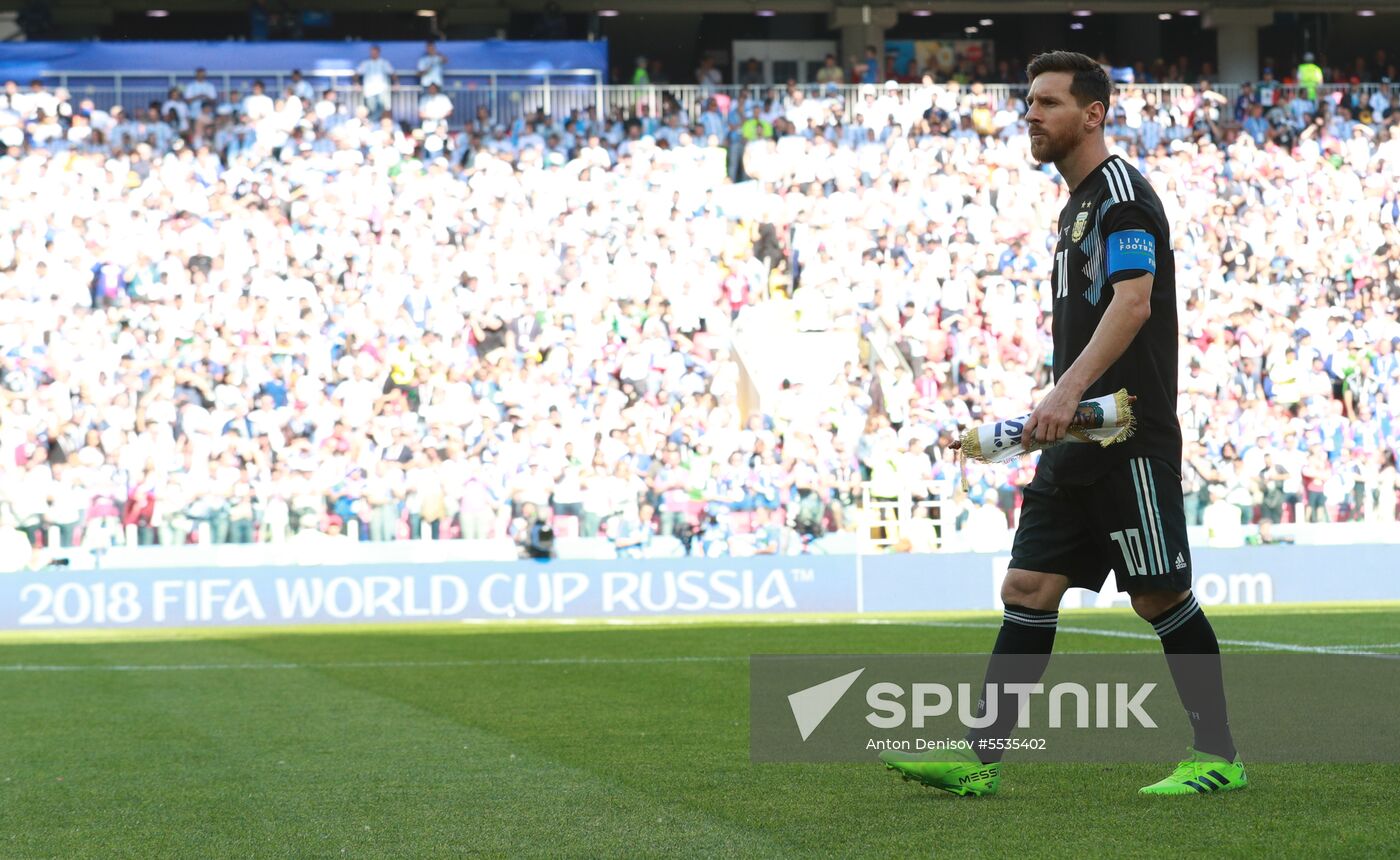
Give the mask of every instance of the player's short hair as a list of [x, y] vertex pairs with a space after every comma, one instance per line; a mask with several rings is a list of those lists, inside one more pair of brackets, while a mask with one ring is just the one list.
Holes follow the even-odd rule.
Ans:
[[1095, 101], [1102, 102], [1106, 111], [1110, 108], [1111, 85], [1108, 75], [1099, 63], [1087, 55], [1069, 51], [1053, 51], [1036, 55], [1027, 66], [1027, 79], [1029, 83], [1042, 74], [1052, 72], [1067, 72], [1073, 75], [1070, 91], [1081, 108]]

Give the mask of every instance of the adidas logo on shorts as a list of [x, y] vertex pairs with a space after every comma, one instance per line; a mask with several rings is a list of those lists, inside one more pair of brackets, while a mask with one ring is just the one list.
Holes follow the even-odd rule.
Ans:
[[1187, 564], [1183, 553], [1179, 552], [1175, 561], [1175, 569], [1179, 570], [1185, 568]]

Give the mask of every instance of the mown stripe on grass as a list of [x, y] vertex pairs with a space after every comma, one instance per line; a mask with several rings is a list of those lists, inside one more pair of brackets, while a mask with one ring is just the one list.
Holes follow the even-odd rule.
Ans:
[[[1399, 655], [1380, 653], [1386, 650], [1400, 648], [1400, 643], [1388, 643], [1376, 645], [1309, 645], [1258, 640], [1218, 639], [1219, 644], [1223, 646], [1302, 653], [1381, 657], [1394, 657]], [[995, 630], [1001, 627], [1000, 623], [973, 622], [913, 621], [871, 619], [864, 619], [853, 622], [857, 624], [872, 625], [911, 626], [958, 629], [978, 629]], [[1102, 636], [1103, 637], [1156, 642], [1160, 639], [1155, 633], [1147, 633], [1060, 625], [1057, 629], [1059, 633]]]
[[[599, 856], [663, 853], [679, 839], [697, 854], [782, 855], [785, 844], [780, 836], [709, 810], [660, 798], [653, 785], [634, 786], [618, 775], [566, 761], [543, 745], [521, 740], [416, 696], [432, 686], [406, 686], [396, 679], [377, 690], [321, 670], [334, 665], [306, 664], [304, 671], [254, 675], [210, 672], [176, 681], [153, 674], [91, 676], [51, 675], [45, 681], [71, 693], [29, 698], [24, 714], [25, 733], [7, 736], [7, 760], [8, 821], [22, 823], [20, 841], [0, 847], [0, 856], [144, 856], [135, 849], [113, 850], [105, 839], [121, 824], [120, 844], [145, 846], [145, 856], [245, 857], [250, 856], [509, 856], [532, 851]], [[475, 661], [486, 664], [576, 664], [581, 659]], [[53, 815], [70, 795], [83, 814]], [[503, 720], [520, 718], [505, 704], [490, 707]], [[578, 846], [546, 840], [579, 839]]]
[[[587, 666], [742, 662], [749, 659], [749, 655], [713, 655], [697, 656], [678, 655], [652, 658], [610, 658], [602, 657], [412, 661], [354, 661], [307, 663], [262, 662], [238, 663], [134, 664], [92, 665], [62, 664], [0, 664], [0, 672], [23, 673], [93, 672], [172, 672], [273, 670], [278, 671], [380, 669], [483, 668], [487, 667], [572, 665]], [[1223, 646], [1326, 655], [1400, 658], [1400, 654], [1383, 653], [1400, 649], [1400, 643], [1386, 643], [1371, 645], [1303, 645], [1253, 640], [1221, 640]], [[1092, 635], [1141, 641], [1158, 641], [1155, 635], [1089, 628], [1061, 627], [1060, 633]], [[894, 625], [949, 627], [976, 629], [999, 629], [996, 624], [976, 624], [889, 622]]]
[[747, 661], [748, 655], [680, 656], [624, 658], [589, 657], [516, 659], [482, 659], [422, 661], [354, 661], [309, 663], [285, 662], [148, 664], [85, 665], [69, 664], [0, 664], [0, 671], [13, 672], [162, 672], [228, 670], [279, 670], [283, 671], [400, 668], [420, 669], [429, 668], [455, 668], [570, 665], [611, 665], [726, 662]]

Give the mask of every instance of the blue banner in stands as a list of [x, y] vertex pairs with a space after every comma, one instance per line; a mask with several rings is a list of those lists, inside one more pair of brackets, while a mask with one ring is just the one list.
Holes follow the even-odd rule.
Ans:
[[[368, 42], [228, 42], [164, 41], [160, 42], [37, 42], [0, 44], [0, 77], [23, 81], [67, 72], [114, 73], [156, 72], [189, 75], [195, 67], [205, 67], [211, 75], [226, 72], [277, 72], [300, 68], [304, 73], [350, 71], [368, 57]], [[607, 67], [607, 41], [512, 42], [514, 41], [440, 41], [437, 50], [447, 58], [447, 69], [459, 70], [515, 72], [538, 74], [566, 70], [590, 70], [605, 74]], [[422, 41], [379, 43], [384, 57], [400, 72], [413, 73], [424, 48]]]
[[[215, 627], [386, 622], [787, 615], [999, 609], [998, 592], [1009, 558], [991, 554], [848, 556], [421, 564], [75, 571], [71, 570], [0, 574], [0, 630], [50, 630], [95, 628]], [[1205, 606], [1400, 599], [1400, 579], [1392, 568], [1393, 546], [1291, 546], [1196, 550], [1193, 554], [1194, 593]], [[1112, 578], [1101, 595], [1074, 589], [1066, 596], [1065, 607], [1127, 606], [1127, 597], [1113, 589]]]
[[588, 618], [852, 612], [858, 605], [850, 557], [810, 557], [541, 562], [204, 569], [120, 570], [0, 575], [0, 629], [43, 629], [226, 626], [413, 621]]

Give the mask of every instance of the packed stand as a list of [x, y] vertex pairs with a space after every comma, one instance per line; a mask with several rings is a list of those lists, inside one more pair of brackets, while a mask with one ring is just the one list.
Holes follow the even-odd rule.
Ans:
[[[0, 517], [36, 542], [107, 544], [132, 531], [141, 544], [280, 541], [302, 532], [353, 533], [367, 540], [512, 537], [526, 554], [547, 553], [550, 536], [606, 537], [626, 557], [663, 542], [697, 555], [799, 552], [828, 533], [852, 531], [861, 496], [942, 498], [961, 529], [1005, 533], [1034, 462], [971, 470], [972, 492], [959, 496], [947, 442], [969, 423], [1026, 412], [1049, 379], [1049, 230], [1065, 194], [1053, 170], [1031, 164], [1019, 104], [975, 83], [864, 86], [852, 112], [827, 88], [760, 88], [710, 99], [697, 117], [669, 98], [661, 113], [454, 118], [436, 80], [424, 91], [418, 123], [396, 121], [297, 80], [283, 92], [218, 93], [202, 74], [138, 118], [72, 101], [68, 93], [8, 84], [0, 108], [0, 187], [9, 203], [0, 214], [0, 461], [6, 463]], [[1182, 307], [1182, 418], [1188, 441], [1183, 481], [1191, 521], [1395, 518], [1400, 421], [1400, 127], [1392, 88], [1373, 89], [1364, 108], [1319, 92], [1306, 111], [1283, 85], [1265, 105], [1266, 81], [1231, 106], [1205, 82], [1165, 102], [1125, 87], [1110, 118], [1112, 141], [1149, 175], [1171, 215]], [[814, 420], [742, 412], [729, 334], [739, 311], [754, 301], [788, 301], [815, 326], [892, 334], [903, 360], [883, 376], [852, 364], [833, 383], [848, 395]]]

